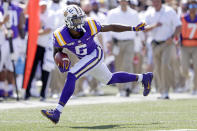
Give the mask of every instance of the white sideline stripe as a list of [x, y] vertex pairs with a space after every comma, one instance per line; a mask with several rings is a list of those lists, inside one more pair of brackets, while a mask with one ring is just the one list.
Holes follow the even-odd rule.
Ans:
[[[68, 101], [67, 106], [72, 105], [82, 105], [95, 104], [114, 103], [132, 102], [134, 103], [138, 102], [153, 101], [158, 101], [157, 97], [161, 95], [157, 94], [151, 94], [147, 97], [146, 98], [141, 94], [137, 94], [139, 95], [133, 95], [128, 98], [122, 97], [112, 96], [108, 96], [90, 97], [82, 97], [74, 99], [74, 98]], [[0, 110], [14, 109], [19, 108], [26, 108], [43, 107], [52, 107], [50, 106], [56, 107], [58, 102], [58, 99], [48, 100], [45, 102], [40, 102], [38, 98], [37, 100], [29, 101], [21, 101], [17, 102], [13, 101], [8, 101], [0, 102]], [[172, 100], [183, 99], [197, 99], [197, 95], [183, 94], [179, 94], [171, 93], [170, 97]], [[154, 112], [157, 113], [163, 113], [161, 112]], [[167, 112], [165, 113], [169, 113], [171, 112]], [[146, 113], [145, 111], [144, 113]]]
[[157, 131], [197, 131], [197, 129], [174, 129], [172, 130], [154, 130]]

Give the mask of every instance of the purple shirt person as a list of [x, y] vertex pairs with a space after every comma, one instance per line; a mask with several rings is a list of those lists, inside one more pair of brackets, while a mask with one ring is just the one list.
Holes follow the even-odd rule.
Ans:
[[[13, 37], [12, 37], [13, 39], [18, 37], [19, 36], [19, 32], [18, 27], [20, 19], [20, 16], [22, 12], [22, 9], [16, 5], [15, 5], [10, 2], [2, 2], [0, 6], [0, 12], [1, 10], [2, 14], [6, 14], [6, 12], [9, 16], [9, 20], [6, 24], [7, 29], [8, 27], [9, 29], [10, 27], [13, 32]], [[4, 8], [6, 3], [8, 3], [8, 5], [7, 9]]]

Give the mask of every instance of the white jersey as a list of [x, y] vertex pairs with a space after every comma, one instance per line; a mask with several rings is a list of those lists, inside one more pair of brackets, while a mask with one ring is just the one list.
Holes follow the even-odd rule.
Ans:
[[[121, 24], [133, 26], [137, 26], [140, 23], [139, 18], [137, 11], [134, 10], [129, 7], [128, 7], [126, 12], [124, 12], [122, 11], [120, 6], [116, 8], [109, 11], [107, 18], [107, 24], [113, 24], [113, 23], [117, 24]], [[119, 40], [133, 40], [135, 38], [136, 34], [136, 32], [127, 31], [125, 32], [119, 32], [121, 33], [114, 32], [110, 32], [110, 34], [111, 34], [113, 38], [115, 38]]]
[[[46, 10], [44, 14], [40, 14], [40, 18], [42, 29], [51, 29], [51, 31], [53, 28], [53, 18], [50, 13], [50, 11]], [[46, 48], [49, 43], [50, 45], [50, 38], [52, 35], [52, 31], [51, 32], [51, 33], [43, 35], [38, 36], [38, 45], [39, 45], [45, 48], [45, 46]]]
[[55, 31], [55, 30], [63, 25], [64, 25], [64, 21], [63, 17], [64, 19], [63, 10], [63, 6], [64, 6], [66, 5], [61, 3], [57, 4], [52, 2], [49, 2], [48, 6], [47, 4], [47, 7], [50, 13], [50, 16], [53, 17], [52, 21], [51, 22], [53, 25], [52, 24], [53, 30], [52, 32]]

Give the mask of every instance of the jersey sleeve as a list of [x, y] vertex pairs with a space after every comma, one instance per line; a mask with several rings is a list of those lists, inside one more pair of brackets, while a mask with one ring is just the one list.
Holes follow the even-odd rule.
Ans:
[[52, 38], [53, 36], [52, 40], [53, 38], [53, 46], [57, 47], [61, 47], [58, 42], [54, 34], [53, 34]]
[[66, 44], [67, 44], [62, 35], [61, 29], [59, 27], [53, 34], [55, 44], [54, 42], [54, 46], [59, 47], [63, 47], [64, 45], [64, 48]]
[[88, 18], [87, 20], [88, 24], [89, 27], [91, 32], [91, 36], [95, 35], [100, 32], [101, 28], [101, 27], [100, 23], [92, 18]]

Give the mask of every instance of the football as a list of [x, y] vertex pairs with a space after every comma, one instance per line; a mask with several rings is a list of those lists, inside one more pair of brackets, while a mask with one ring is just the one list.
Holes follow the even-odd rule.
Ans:
[[55, 54], [55, 58], [54, 59], [57, 66], [62, 67], [64, 66], [65, 63], [65, 67], [68, 67], [70, 63], [70, 60], [67, 54], [62, 52], [58, 52]]

